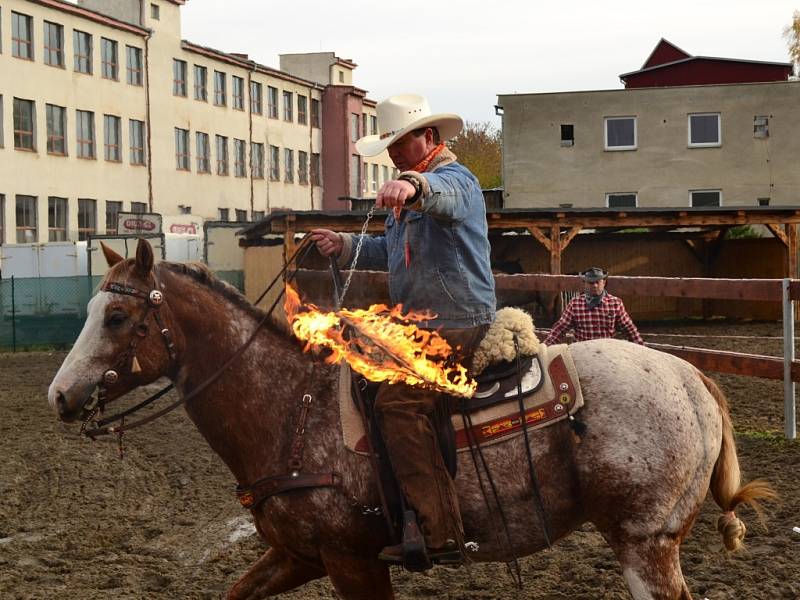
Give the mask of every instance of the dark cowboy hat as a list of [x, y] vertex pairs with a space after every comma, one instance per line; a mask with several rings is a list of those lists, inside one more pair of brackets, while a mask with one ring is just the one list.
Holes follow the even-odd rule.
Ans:
[[580, 273], [581, 278], [584, 282], [591, 283], [606, 279], [608, 276], [608, 272], [600, 267], [592, 267]]

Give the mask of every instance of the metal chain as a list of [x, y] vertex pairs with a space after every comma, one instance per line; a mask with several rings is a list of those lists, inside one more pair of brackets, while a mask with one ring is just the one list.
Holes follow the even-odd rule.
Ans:
[[376, 206], [374, 203], [366, 215], [366, 219], [362, 227], [356, 247], [355, 254], [346, 280], [343, 286], [338, 302], [339, 306], [343, 306], [344, 302], [344, 299], [350, 285], [353, 274], [356, 268], [357, 261], [361, 251], [368, 225], [375, 212]]

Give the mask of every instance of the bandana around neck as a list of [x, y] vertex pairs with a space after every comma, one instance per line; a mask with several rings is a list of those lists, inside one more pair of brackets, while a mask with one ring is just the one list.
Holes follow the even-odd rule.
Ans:
[[446, 147], [444, 142], [440, 143], [434, 148], [416, 165], [408, 170], [421, 173], [426, 171], [436, 156], [442, 152]]
[[593, 309], [600, 305], [600, 304], [607, 293], [605, 289], [600, 294], [596, 295], [591, 295], [587, 293], [585, 294], [587, 307], [589, 309]]

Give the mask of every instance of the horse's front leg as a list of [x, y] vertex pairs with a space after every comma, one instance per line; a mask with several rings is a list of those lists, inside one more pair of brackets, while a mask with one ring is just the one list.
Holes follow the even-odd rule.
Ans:
[[227, 600], [258, 600], [284, 592], [292, 590], [308, 582], [326, 575], [325, 571], [299, 561], [283, 553], [272, 546], [259, 559], [234, 585], [228, 593]]
[[352, 555], [328, 548], [322, 548], [321, 553], [322, 559], [331, 581], [338, 595], [344, 600], [393, 600], [394, 596], [388, 565], [374, 558]]

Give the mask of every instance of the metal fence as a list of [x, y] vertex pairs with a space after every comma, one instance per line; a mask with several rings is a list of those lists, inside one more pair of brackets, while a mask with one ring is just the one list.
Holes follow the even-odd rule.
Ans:
[[[59, 277], [13, 278], [0, 280], [0, 350], [23, 350], [45, 347], [66, 347], [74, 343], [83, 327], [86, 317], [87, 305], [102, 280], [101, 276], [80, 276], [76, 277]], [[241, 290], [244, 286], [242, 271], [219, 271], [216, 275]]]

